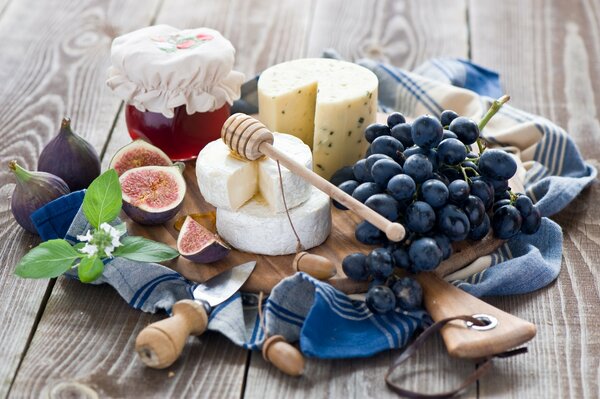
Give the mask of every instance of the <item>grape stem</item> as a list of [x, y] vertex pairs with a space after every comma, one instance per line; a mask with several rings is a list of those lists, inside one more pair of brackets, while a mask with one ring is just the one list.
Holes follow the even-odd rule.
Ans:
[[[494, 115], [499, 111], [504, 104], [510, 100], [510, 95], [504, 95], [496, 100], [494, 100], [492, 104], [484, 116], [480, 121], [478, 125], [479, 131], [481, 132]], [[480, 154], [485, 151], [485, 147], [480, 138], [478, 138], [477, 143]]]

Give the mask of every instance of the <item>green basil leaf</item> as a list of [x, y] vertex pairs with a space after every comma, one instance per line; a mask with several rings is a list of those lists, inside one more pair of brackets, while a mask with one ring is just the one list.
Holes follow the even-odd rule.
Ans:
[[113, 226], [119, 233], [120, 236], [125, 235], [123, 234], [127, 233], [127, 228], [125, 223], [120, 223], [120, 224]]
[[123, 245], [115, 249], [112, 256], [121, 257], [135, 261], [146, 262], [163, 262], [174, 258], [178, 256], [179, 252], [168, 245], [137, 236], [129, 236], [121, 239]]
[[100, 224], [111, 221], [119, 215], [122, 205], [122, 193], [117, 173], [114, 169], [109, 169], [93, 181], [88, 188], [85, 194], [83, 204], [83, 212], [90, 223], [94, 228], [99, 228]]
[[21, 260], [16, 267], [15, 274], [24, 278], [49, 278], [56, 277], [69, 270], [75, 260], [84, 256], [71, 246], [67, 241], [60, 239], [54, 239], [42, 243], [28, 252]]
[[86, 283], [90, 283], [92, 282], [101, 276], [104, 269], [104, 263], [96, 256], [90, 257], [84, 257], [81, 261], [78, 266], [78, 274], [80, 281]]

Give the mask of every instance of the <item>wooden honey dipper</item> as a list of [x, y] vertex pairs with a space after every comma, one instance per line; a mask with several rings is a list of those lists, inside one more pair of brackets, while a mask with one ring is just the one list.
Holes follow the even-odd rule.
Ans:
[[385, 233], [388, 239], [395, 242], [401, 241], [405, 235], [405, 229], [401, 224], [390, 221], [366, 206], [331, 183], [277, 149], [273, 146], [274, 138], [272, 133], [260, 121], [246, 114], [237, 113], [230, 116], [223, 125], [221, 132], [222, 139], [233, 152], [243, 158], [253, 161], [265, 156], [277, 161], [295, 174], [299, 176], [329, 196]]

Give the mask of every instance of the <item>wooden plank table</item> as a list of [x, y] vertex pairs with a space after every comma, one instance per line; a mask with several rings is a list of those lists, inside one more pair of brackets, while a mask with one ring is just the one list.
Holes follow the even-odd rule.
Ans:
[[[596, 0], [565, 1], [421, 0], [304, 0], [232, 0], [226, 1], [156, 0], [122, 1], [64, 0], [31, 1], [0, 0], [0, 152], [3, 165], [11, 158], [34, 169], [38, 153], [55, 132], [62, 116], [70, 115], [77, 131], [93, 143], [103, 156], [104, 166], [115, 149], [128, 141], [120, 103], [104, 85], [111, 40], [122, 33], [157, 22], [182, 27], [210, 26], [219, 30], [237, 47], [236, 68], [250, 76], [277, 62], [307, 56], [319, 56], [323, 48], [335, 48], [349, 61], [368, 56], [410, 69], [429, 58], [443, 56], [466, 58], [501, 72], [504, 85], [514, 105], [552, 119], [569, 130], [586, 158], [597, 159], [600, 146], [600, 5]], [[220, 335], [209, 333], [187, 345], [181, 360], [167, 370], [145, 369], [133, 353], [133, 340], [142, 327], [162, 316], [144, 314], [129, 308], [110, 287], [93, 287], [60, 278], [55, 281], [20, 280], [13, 275], [14, 264], [38, 239], [19, 228], [10, 214], [9, 200], [14, 184], [7, 168], [0, 170], [0, 312], [0, 397], [209, 397], [213, 398], [266, 397], [395, 397], [384, 385], [383, 374], [396, 352], [387, 352], [368, 359], [326, 361], [308, 360], [304, 378], [287, 378], [262, 360], [261, 355], [237, 348]], [[600, 308], [600, 274], [596, 263], [600, 248], [600, 190], [595, 183], [555, 219], [564, 229], [564, 256], [560, 275], [556, 283], [533, 294], [488, 299], [496, 306], [535, 323], [539, 329], [527, 355], [496, 362], [495, 371], [465, 393], [466, 397], [593, 398], [600, 397], [600, 333], [595, 318]], [[414, 372], [426, 372], [405, 382], [407, 388], [446, 390], [475, 367], [473, 363], [446, 358], [441, 340], [433, 339], [409, 365]]]

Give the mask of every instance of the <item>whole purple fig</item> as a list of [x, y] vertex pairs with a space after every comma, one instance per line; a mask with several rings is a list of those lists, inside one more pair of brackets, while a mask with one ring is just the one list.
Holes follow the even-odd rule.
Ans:
[[54, 175], [43, 172], [32, 172], [20, 167], [15, 160], [9, 162], [9, 166], [16, 178], [16, 185], [12, 195], [11, 206], [11, 210], [17, 222], [28, 231], [37, 235], [37, 232], [30, 217], [32, 213], [44, 205], [57, 198], [70, 192], [69, 188], [65, 182], [60, 178]]
[[63, 118], [59, 132], [46, 146], [40, 155], [38, 163], [38, 170], [56, 175], [65, 181], [71, 190], [74, 191], [88, 187], [94, 179], [100, 175], [101, 165], [99, 157], [93, 146], [83, 138], [73, 132], [71, 128], [71, 122], [69, 118]]

